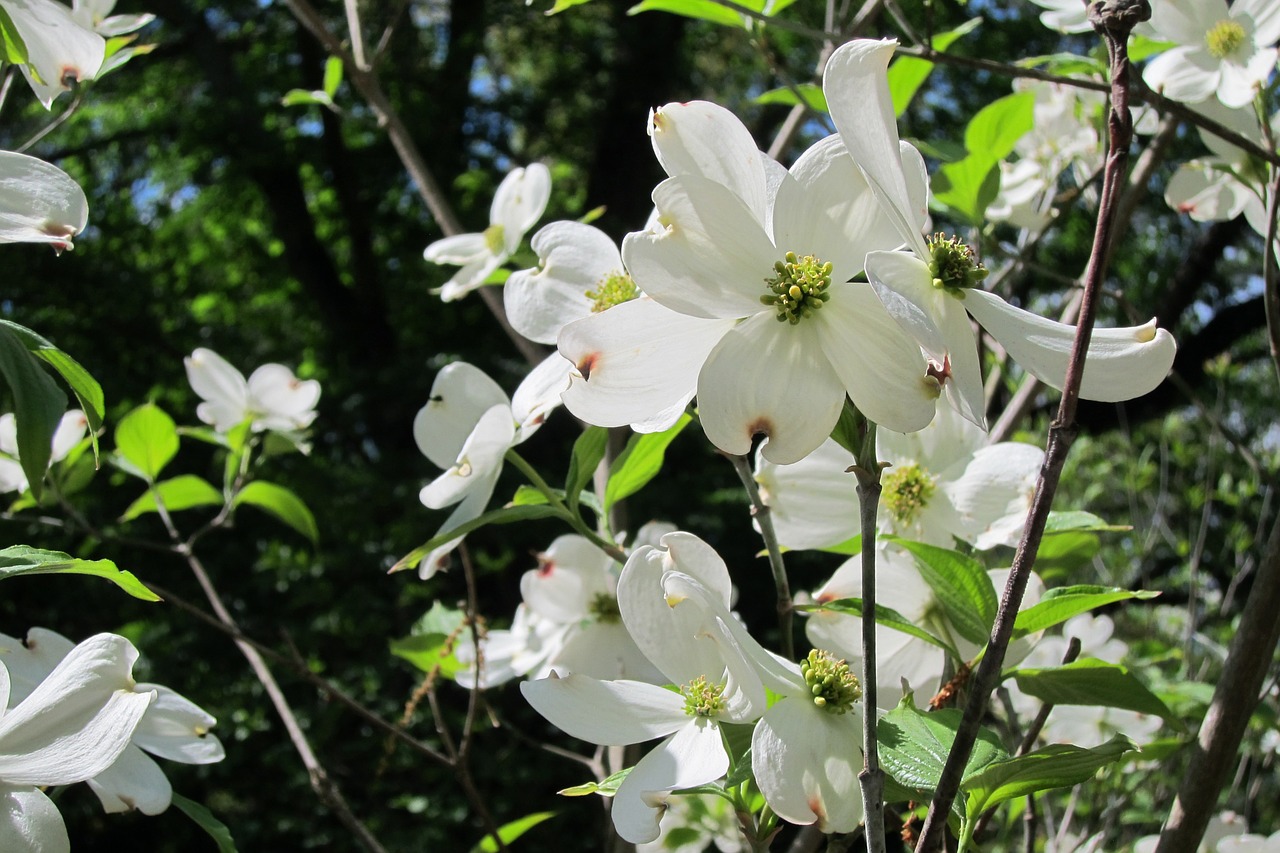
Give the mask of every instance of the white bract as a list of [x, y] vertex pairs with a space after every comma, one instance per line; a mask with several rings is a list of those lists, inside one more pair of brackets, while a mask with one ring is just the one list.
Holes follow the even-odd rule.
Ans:
[[[855, 40], [835, 51], [824, 73], [824, 91], [839, 134], [863, 172], [908, 251], [872, 251], [866, 258], [867, 275], [891, 315], [908, 330], [929, 356], [953, 406], [975, 424], [985, 424], [982, 380], [970, 314], [1026, 371], [1053, 388], [1062, 388], [1076, 329], [1014, 307], [977, 286], [986, 273], [976, 265], [971, 251], [956, 239], [924, 239], [919, 225], [926, 204], [927, 182], [922, 158], [911, 145], [899, 142], [885, 71], [896, 46], [896, 41]], [[1080, 393], [1082, 398], [1103, 401], [1126, 400], [1152, 391], [1168, 374], [1177, 349], [1171, 336], [1151, 323], [1139, 327], [1093, 330]]]
[[[0, 457], [0, 493], [23, 492], [29, 488], [28, 479], [19, 461], [17, 439], [17, 426], [15, 417], [11, 412], [0, 416], [0, 449], [8, 458]], [[60, 461], [85, 437], [87, 426], [87, 418], [81, 410], [70, 410], [63, 415], [52, 437], [50, 465]]]
[[49, 243], [57, 252], [73, 248], [72, 238], [85, 229], [88, 213], [87, 200], [81, 187], [59, 168], [33, 157], [13, 152], [0, 151], [0, 243], [17, 242]]
[[[126, 812], [135, 808], [145, 814], [154, 815], [165, 811], [171, 803], [172, 788], [163, 770], [148, 754], [185, 764], [206, 764], [221, 761], [225, 756], [222, 743], [209, 731], [217, 721], [211, 715], [168, 687], [154, 684], [135, 684], [132, 689], [135, 694], [154, 695], [154, 701], [146, 710], [133, 733], [132, 741], [109, 767], [86, 780], [108, 813]], [[76, 647], [70, 640], [49, 629], [33, 628], [28, 632], [26, 644], [0, 634], [0, 661], [8, 667], [11, 677], [10, 706], [17, 705], [36, 689]]]
[[550, 198], [550, 171], [539, 162], [512, 170], [500, 184], [491, 205], [490, 225], [484, 232], [463, 234], [444, 238], [429, 245], [423, 253], [428, 262], [460, 266], [459, 271], [438, 291], [443, 301], [452, 301], [460, 298], [478, 287], [518, 249], [524, 235], [540, 218]]
[[[72, 16], [81, 26], [109, 39], [124, 36], [134, 32], [155, 20], [155, 15], [151, 13], [123, 15], [112, 15], [117, 0], [72, 0]], [[105, 60], [96, 76], [101, 77], [121, 66], [138, 53], [149, 51], [151, 47], [126, 44], [118, 47]]]
[[1271, 0], [1236, 0], [1229, 5], [1225, 0], [1163, 0], [1153, 4], [1150, 25], [1159, 39], [1176, 42], [1176, 46], [1155, 57], [1148, 65], [1143, 76], [1148, 86], [1174, 100], [1196, 103], [1215, 96], [1226, 106], [1234, 108], [1248, 105], [1268, 80], [1277, 63], [1276, 41], [1280, 38], [1280, 5]]
[[1039, 16], [1040, 20], [1045, 26], [1063, 33], [1079, 33], [1092, 32], [1092, 25], [1088, 22], [1086, 13], [1087, 5], [1073, 0], [1031, 0], [1038, 6], [1045, 10]]
[[37, 97], [46, 109], [50, 109], [54, 99], [77, 82], [91, 80], [97, 75], [104, 61], [106, 43], [102, 36], [78, 22], [71, 9], [54, 0], [3, 0], [3, 7], [26, 47], [28, 62], [20, 67]]
[[[554, 352], [528, 375], [510, 399], [497, 383], [478, 368], [460, 361], [443, 367], [433, 383], [428, 402], [418, 411], [413, 424], [413, 435], [421, 453], [445, 472], [421, 490], [419, 498], [426, 507], [437, 510], [458, 504], [439, 532], [444, 533], [480, 516], [487, 505], [501, 472], [506, 452], [531, 436], [541, 425], [551, 410], [558, 406], [571, 364]], [[463, 537], [458, 537], [434, 549], [419, 563], [419, 574], [425, 581], [442, 568]]]
[[258, 367], [246, 381], [243, 374], [214, 351], [198, 347], [184, 362], [189, 382], [193, 390], [205, 401], [197, 407], [197, 416], [219, 432], [226, 432], [251, 419], [253, 431], [295, 431], [307, 428], [316, 417], [315, 407], [322, 391], [316, 380], [299, 380], [290, 369], [280, 364], [270, 363]]
[[0, 665], [0, 850], [70, 851], [70, 843], [59, 811], [40, 788], [76, 783], [95, 776], [114, 764], [128, 746], [138, 724], [156, 697], [155, 691], [137, 692], [131, 673], [138, 652], [125, 638], [101, 633], [79, 644], [20, 702], [9, 708], [12, 683], [7, 667]]
[[[786, 172], [766, 165], [747, 129], [729, 112], [711, 104], [697, 102], [664, 106], [650, 119], [655, 150], [670, 176], [653, 191], [658, 217], [655, 228], [625, 237], [622, 258], [636, 283], [652, 301], [637, 300], [565, 328], [560, 341], [562, 352], [576, 364], [583, 381], [572, 385], [565, 404], [576, 414], [595, 423], [631, 424], [656, 410], [671, 411], [696, 389], [701, 423], [709, 439], [725, 453], [744, 455], [760, 433], [770, 437], [763, 453], [774, 462], [796, 462], [820, 445], [835, 425], [847, 394], [868, 418], [902, 432], [921, 428], [932, 419], [938, 388], [916, 346], [892, 321], [869, 286], [850, 281], [861, 272], [867, 250], [895, 246], [898, 241], [837, 136], [815, 144]], [[579, 404], [597, 389], [610, 398], [589, 410]], [[619, 389], [640, 387], [644, 376], [649, 392], [627, 395]]]
[[[1009, 441], [987, 446], [985, 433], [949, 407], [941, 407], [931, 425], [910, 435], [877, 430], [877, 457], [889, 465], [881, 474], [882, 491], [878, 531], [944, 547], [953, 547], [956, 538], [982, 551], [1000, 545], [1016, 545], [1028, 511], [1036, 477], [1044, 459], [1043, 450], [1028, 444]], [[847, 541], [861, 532], [859, 504], [854, 476], [846, 471], [854, 462], [852, 454], [830, 439], [806, 459], [791, 465], [774, 465], [760, 455], [755, 474], [764, 501], [770, 508], [779, 543], [788, 548], [827, 548]]]

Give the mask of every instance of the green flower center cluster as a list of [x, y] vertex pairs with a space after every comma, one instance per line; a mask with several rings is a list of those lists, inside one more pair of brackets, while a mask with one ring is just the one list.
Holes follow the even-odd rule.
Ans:
[[960, 289], [977, 287], [988, 275], [988, 270], [980, 263], [976, 261], [972, 249], [956, 237], [946, 238], [940, 233], [928, 239], [927, 244], [930, 254], [928, 265], [933, 278], [932, 283], [935, 288]]
[[882, 502], [891, 517], [900, 525], [910, 524], [933, 496], [936, 486], [933, 478], [915, 462], [906, 465], [895, 467], [882, 477]]
[[1225, 19], [1216, 23], [1206, 34], [1205, 38], [1208, 50], [1213, 57], [1221, 60], [1231, 55], [1245, 42], [1246, 34], [1244, 26], [1235, 20]]
[[597, 593], [592, 599], [588, 608], [589, 613], [600, 623], [612, 624], [620, 622], [620, 609], [616, 597], [608, 593]]
[[695, 680], [681, 689], [681, 694], [685, 697], [684, 710], [689, 716], [714, 717], [724, 710], [724, 702], [723, 697], [724, 685], [709, 683], [705, 676], [700, 676]]
[[483, 235], [487, 248], [491, 254], [496, 255], [502, 254], [505, 250], [505, 227], [499, 224], [494, 224], [484, 230]]
[[810, 651], [806, 659], [800, 662], [801, 673], [816, 705], [829, 713], [840, 715], [847, 713], [862, 695], [862, 689], [858, 680], [844, 660], [837, 660], [830, 652], [815, 649]]
[[627, 273], [615, 272], [604, 277], [597, 283], [595, 289], [584, 292], [585, 297], [592, 301], [591, 313], [598, 313], [625, 302], [635, 299], [639, 294], [639, 289], [633, 280]]
[[785, 259], [774, 264], [776, 275], [764, 280], [770, 292], [760, 297], [762, 304], [775, 308], [777, 320], [795, 325], [804, 317], [822, 307], [830, 298], [828, 291], [833, 267], [830, 262], [822, 263], [809, 254], [800, 259], [794, 252], [787, 252]]

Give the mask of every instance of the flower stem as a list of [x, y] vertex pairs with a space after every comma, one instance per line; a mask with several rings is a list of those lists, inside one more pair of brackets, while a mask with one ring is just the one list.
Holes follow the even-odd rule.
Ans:
[[507, 449], [505, 459], [522, 472], [533, 486], [547, 498], [548, 502], [573, 529], [618, 562], [625, 563], [627, 559], [627, 553], [616, 544], [606, 540], [584, 522], [580, 515], [570, 510], [557, 492], [542, 477], [536, 470], [513, 449]]
[[794, 608], [784, 561], [772, 522], [771, 510], [762, 499], [747, 456], [730, 456], [731, 460], [751, 503], [751, 515], [756, 522], [767, 552], [775, 585], [777, 600], [776, 608], [781, 636], [780, 647], [782, 655], [790, 660], [795, 658], [792, 626]]

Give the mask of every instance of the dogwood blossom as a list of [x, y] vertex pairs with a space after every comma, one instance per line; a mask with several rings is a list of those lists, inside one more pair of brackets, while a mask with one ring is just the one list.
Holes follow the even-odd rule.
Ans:
[[1150, 25], [1160, 39], [1176, 42], [1176, 46], [1155, 57], [1146, 67], [1143, 76], [1148, 86], [1174, 100], [1196, 103], [1215, 96], [1226, 106], [1236, 108], [1249, 104], [1275, 68], [1278, 54], [1275, 44], [1280, 37], [1280, 7], [1272, 0], [1236, 0], [1228, 6], [1227, 0], [1163, 0], [1152, 5]]
[[[428, 402], [418, 411], [413, 424], [413, 435], [421, 452], [444, 472], [420, 491], [420, 501], [434, 510], [457, 505], [439, 532], [443, 533], [482, 515], [501, 473], [505, 453], [535, 433], [551, 410], [557, 407], [571, 365], [554, 352], [529, 374], [510, 399], [484, 371], [464, 362], [456, 362], [441, 369], [433, 383]], [[445, 565], [462, 536], [434, 549], [419, 565], [420, 578], [428, 579]]]
[[[0, 493], [23, 492], [29, 488], [29, 481], [19, 461], [17, 439], [17, 428], [15, 416], [10, 412], [0, 416], [0, 449], [8, 458], [0, 457]], [[81, 410], [70, 410], [63, 415], [52, 437], [50, 465], [63, 460], [85, 436], [87, 428], [87, 418]]]
[[[109, 39], [128, 35], [144, 27], [155, 20], [155, 15], [150, 13], [118, 15], [111, 15], [117, 0], [72, 0], [72, 16], [81, 26]], [[124, 64], [137, 54], [149, 51], [151, 47], [129, 43], [122, 46], [118, 44], [112, 54], [105, 59], [96, 76], [101, 77]], [[132, 40], [122, 39], [127, 42]]]
[[[650, 120], [655, 149], [670, 175], [652, 193], [659, 217], [653, 230], [628, 234], [621, 249], [625, 266], [652, 303], [639, 300], [569, 326], [561, 335], [561, 352], [574, 361], [585, 384], [566, 397], [566, 405], [581, 417], [615, 424], [636, 422], [640, 400], [616, 395], [587, 416], [577, 405], [596, 387], [622, 386], [608, 375], [618, 368], [628, 372], [628, 387], [647, 377], [649, 412], [679, 404], [696, 385], [701, 423], [711, 442], [727, 453], [745, 455], [757, 433], [771, 437], [764, 452], [775, 462], [795, 462], [820, 445], [834, 427], [847, 394], [870, 419], [903, 432], [921, 428], [932, 418], [937, 389], [916, 346], [892, 321], [868, 286], [849, 281], [861, 271], [867, 250], [897, 244], [860, 175], [835, 136], [817, 143], [784, 173], [766, 167], [747, 129], [729, 112], [710, 104], [698, 102], [663, 106]], [[672, 323], [671, 311], [684, 317]]]
[[9, 707], [12, 682], [7, 668], [0, 662], [0, 850], [70, 851], [70, 843], [59, 811], [40, 788], [75, 783], [97, 775], [112, 765], [127, 747], [138, 724], [156, 697], [154, 691], [136, 692], [131, 673], [138, 652], [121, 636], [101, 633], [77, 645], [24, 700]]
[[[165, 811], [171, 803], [172, 788], [163, 770], [148, 754], [187, 764], [206, 764], [221, 761], [226, 755], [218, 738], [208, 732], [217, 721], [201, 708], [168, 687], [154, 684], [134, 684], [133, 693], [156, 697], [140, 719], [129, 744], [110, 766], [86, 780], [108, 813], [126, 812], [135, 808], [145, 814], [154, 815]], [[34, 627], [28, 633], [25, 644], [0, 633], [0, 661], [6, 665], [11, 677], [10, 706], [16, 706], [35, 690], [75, 648], [75, 644], [55, 631]]]
[[[949, 407], [941, 407], [932, 423], [923, 430], [908, 434], [877, 430], [877, 457], [888, 466], [881, 476], [882, 492], [878, 524], [880, 532], [950, 548], [956, 538], [984, 551], [999, 545], [1015, 545], [1024, 525], [1034, 484], [1045, 454], [1039, 448], [1016, 441], [986, 446], [986, 433]], [[758, 456], [755, 476], [765, 503], [769, 505], [779, 542], [787, 548], [827, 548], [847, 541], [860, 532], [860, 510], [853, 476], [846, 471], [854, 462], [852, 454], [830, 439], [804, 460], [791, 465], [778, 466]]]
[[[866, 258], [866, 274], [891, 315], [908, 330], [932, 360], [952, 405], [975, 424], [984, 425], [982, 381], [974, 334], [969, 314], [1028, 372], [1052, 387], [1060, 388], [1066, 373], [1076, 329], [1016, 308], [977, 286], [986, 274], [965, 244], [939, 235], [926, 241], [919, 226], [926, 206], [927, 180], [923, 159], [911, 145], [899, 142], [886, 74], [897, 41], [854, 40], [840, 47], [831, 57], [824, 74], [824, 90], [835, 125], [854, 160], [858, 163], [907, 251], [872, 251]], [[1137, 327], [1094, 330], [1089, 348], [1080, 395], [1087, 400], [1117, 401], [1139, 396], [1155, 388], [1167, 376], [1177, 349], [1171, 336], [1152, 323]]]
[[478, 287], [518, 249], [524, 235], [540, 218], [550, 198], [550, 172], [544, 164], [534, 163], [527, 167], [513, 169], [499, 185], [491, 205], [489, 227], [482, 232], [450, 236], [432, 243], [424, 250], [424, 257], [428, 262], [461, 266], [459, 270], [438, 292], [445, 302], [457, 300]]
[[289, 368], [273, 362], [256, 368], [247, 381], [242, 373], [215, 352], [206, 348], [198, 348], [183, 361], [191, 388], [205, 401], [197, 406], [197, 416], [219, 432], [226, 432], [250, 419], [252, 431], [293, 431], [305, 429], [313, 422], [317, 414], [315, 408], [321, 393], [320, 383], [315, 380], [299, 380]]
[[87, 224], [88, 210], [87, 200], [81, 187], [62, 170], [37, 158], [13, 152], [0, 151], [0, 243], [17, 242], [49, 243], [57, 253], [73, 248], [72, 238], [82, 232]]
[[104, 38], [79, 22], [68, 7], [54, 0], [4, 0], [3, 7], [26, 47], [27, 61], [20, 68], [45, 109], [50, 109], [55, 98], [63, 92], [71, 90], [71, 84], [94, 79], [103, 64], [106, 47]]

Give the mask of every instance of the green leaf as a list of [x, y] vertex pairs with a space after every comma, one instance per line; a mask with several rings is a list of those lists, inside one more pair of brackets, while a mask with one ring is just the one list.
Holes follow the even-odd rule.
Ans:
[[1031, 795], [1041, 791], [1070, 786], [1092, 779], [1099, 769], [1120, 760], [1128, 753], [1138, 751], [1138, 747], [1124, 735], [1118, 735], [1106, 743], [1090, 749], [1064, 744], [1053, 745], [1019, 756], [993, 762], [964, 781], [961, 787], [967, 796], [966, 809], [970, 821], [976, 820], [981, 813], [1011, 799]]
[[326, 60], [324, 74], [323, 91], [331, 98], [335, 94], [343, 79], [343, 64], [341, 58], [335, 56], [331, 56]]
[[[960, 655], [950, 645], [908, 620], [895, 610], [876, 603], [876, 625], [888, 627], [917, 638], [948, 651], [952, 657], [958, 659]], [[845, 598], [816, 604], [795, 605], [795, 610], [807, 612], [830, 612], [846, 614], [861, 619], [863, 610], [863, 601], [859, 598]]]
[[321, 105], [331, 107], [333, 102], [325, 91], [315, 90], [291, 89], [281, 99], [281, 105], [287, 107], [306, 105]]
[[626, 14], [631, 15], [649, 11], [662, 11], [691, 18], [705, 20], [718, 24], [739, 28], [744, 27], [745, 21], [742, 15], [710, 0], [642, 0], [644, 1], [630, 8]]
[[570, 797], [582, 796], [597, 794], [608, 797], [614, 796], [619, 786], [633, 768], [627, 767], [614, 773], [599, 783], [593, 781], [557, 791], [558, 795]]
[[769, 90], [756, 97], [753, 102], [760, 104], [774, 104], [790, 106], [795, 106], [803, 99], [806, 106], [810, 109], [824, 114], [829, 112], [827, 102], [821, 87], [815, 84], [803, 83], [792, 88], [786, 87]]
[[1101, 543], [1098, 536], [1092, 533], [1080, 532], [1065, 532], [1045, 536], [1037, 554], [1035, 566], [1036, 571], [1043, 576], [1052, 570], [1069, 571], [1092, 561], [1101, 548]]
[[553, 15], [566, 10], [575, 6], [583, 5], [591, 0], [556, 0], [555, 5], [544, 14], [549, 15]]
[[87, 560], [74, 558], [64, 552], [48, 551], [17, 545], [0, 550], [0, 580], [23, 575], [50, 574], [81, 574], [105, 578], [118, 586], [133, 597], [146, 601], [161, 601], [157, 595], [147, 588], [130, 572], [118, 569], [111, 560]]
[[146, 493], [134, 501], [121, 517], [120, 521], [129, 521], [143, 514], [158, 511], [158, 502], [163, 504], [167, 511], [174, 512], [201, 506], [223, 505], [223, 494], [204, 479], [194, 475], [181, 475], [171, 479], [157, 483]]
[[993, 163], [1006, 157], [1012, 152], [1017, 141], [1034, 127], [1035, 94], [1029, 90], [1003, 97], [987, 105], [975, 115], [966, 128], [964, 136], [965, 147], [971, 154], [987, 156]]
[[544, 505], [550, 503], [547, 495], [540, 490], [526, 484], [522, 484], [518, 488], [509, 505], [514, 506], [521, 506]]
[[9, 326], [0, 326], [0, 371], [12, 392], [15, 406], [16, 434], [19, 459], [33, 496], [38, 499], [42, 493], [44, 477], [51, 459], [53, 435], [67, 406], [66, 397], [17, 334]]
[[249, 483], [234, 496], [232, 503], [236, 507], [247, 504], [263, 509], [309, 539], [313, 544], [317, 542], [319, 537], [317, 525], [311, 512], [303, 501], [289, 489], [275, 484], [263, 481], [254, 481]]
[[447, 607], [437, 600], [428, 612], [416, 622], [409, 636], [390, 642], [390, 653], [406, 660], [422, 672], [428, 673], [438, 668], [441, 674], [448, 678], [455, 678], [457, 673], [467, 668], [461, 664], [453, 653], [457, 635], [465, 620], [465, 614], [460, 610]]
[[1125, 666], [1106, 662], [1092, 658], [1084, 658], [1059, 667], [1014, 670], [1012, 674], [1020, 690], [1050, 704], [1113, 707], [1161, 717], [1182, 731], [1186, 731], [1183, 722]]
[[[555, 816], [556, 812], [547, 811], [530, 814], [499, 827], [497, 833], [504, 845], [511, 843], [535, 826]], [[473, 847], [471, 853], [496, 853], [498, 847], [492, 835], [487, 835]]]
[[[1058, 53], [1025, 58], [1014, 63], [1018, 66], [1031, 68], [1042, 67], [1053, 74], [1065, 76], [1075, 75], [1085, 77], [1103, 78], [1107, 74], [1107, 63], [1097, 58], [1071, 53]], [[1131, 55], [1133, 62], [1137, 60]]]
[[998, 606], [998, 600], [990, 579], [980, 564], [971, 558], [957, 552], [921, 543], [886, 537], [911, 553], [922, 576], [932, 589], [949, 621], [961, 637], [975, 644], [984, 645], [988, 640]]
[[964, 143], [968, 153], [964, 159], [944, 165], [936, 174], [933, 184], [934, 198], [978, 227], [983, 224], [986, 210], [999, 193], [999, 161], [1011, 153], [1016, 142], [1034, 127], [1034, 93], [1027, 91], [1003, 97], [985, 107], [976, 114], [966, 127]]
[[[887, 72], [890, 91], [896, 116], [900, 117], [904, 113], [910, 102], [933, 68], [933, 63], [916, 57], [902, 56], [894, 60]], [[974, 29], [982, 23], [982, 17], [971, 18], [955, 29], [936, 35], [931, 42], [933, 48], [943, 52], [956, 40]]]
[[565, 498], [570, 510], [576, 512], [581, 491], [591, 480], [597, 467], [605, 455], [609, 438], [608, 429], [590, 425], [575, 442], [565, 483]]
[[1018, 613], [1014, 626], [1014, 639], [1054, 626], [1080, 614], [1114, 602], [1131, 599], [1153, 599], [1160, 593], [1152, 591], [1130, 591], [1125, 589], [1090, 585], [1076, 585], [1048, 590], [1038, 603]]
[[561, 512], [554, 507], [547, 504], [503, 507], [483, 514], [476, 518], [440, 533], [403, 557], [394, 564], [389, 572], [395, 572], [414, 567], [434, 549], [489, 524], [503, 524], [561, 516]]
[[1139, 35], [1134, 35], [1129, 39], [1128, 52], [1130, 61], [1138, 62], [1176, 46], [1177, 42], [1162, 41]]
[[631, 437], [623, 451], [611, 466], [604, 504], [606, 512], [618, 501], [626, 498], [642, 489], [661, 469], [667, 447], [692, 419], [685, 413], [672, 427], [661, 433], [636, 434]]
[[237, 849], [228, 827], [224, 824], [206, 807], [174, 792], [172, 796], [172, 803], [176, 806], [211, 837], [217, 845], [219, 853], [237, 853]]
[[116, 452], [133, 466], [134, 470], [125, 469], [130, 473], [134, 473], [151, 483], [179, 450], [179, 439], [176, 426], [172, 418], [156, 405], [149, 403], [130, 411], [118, 424], [115, 431]]
[[970, 154], [960, 161], [945, 164], [936, 172], [933, 180], [934, 200], [965, 219], [970, 224], [977, 226], [983, 225], [986, 210], [998, 196], [1000, 175], [997, 162], [983, 154]]
[[1114, 525], [1108, 523], [1096, 515], [1085, 511], [1052, 511], [1046, 521], [1045, 536], [1070, 532], [1122, 532], [1133, 530], [1131, 525]]
[[[896, 709], [883, 716], [876, 727], [882, 766], [898, 783], [914, 791], [933, 792], [940, 777], [961, 719], [961, 711], [947, 708], [926, 714], [915, 707], [912, 696], [907, 694]], [[996, 734], [985, 728], [980, 730], [974, 749], [966, 764], [963, 777], [967, 779], [991, 763], [1008, 757]]]
[[0, 324], [9, 329], [22, 340], [28, 350], [54, 368], [75, 394], [81, 409], [85, 413], [94, 442], [95, 456], [97, 452], [96, 431], [101, 428], [105, 415], [105, 402], [102, 388], [89, 372], [72, 357], [32, 330], [9, 321], [0, 320]]
[[16, 65], [25, 65], [28, 61], [28, 53], [24, 40], [4, 7], [0, 4], [0, 45], [3, 49], [3, 61]]

